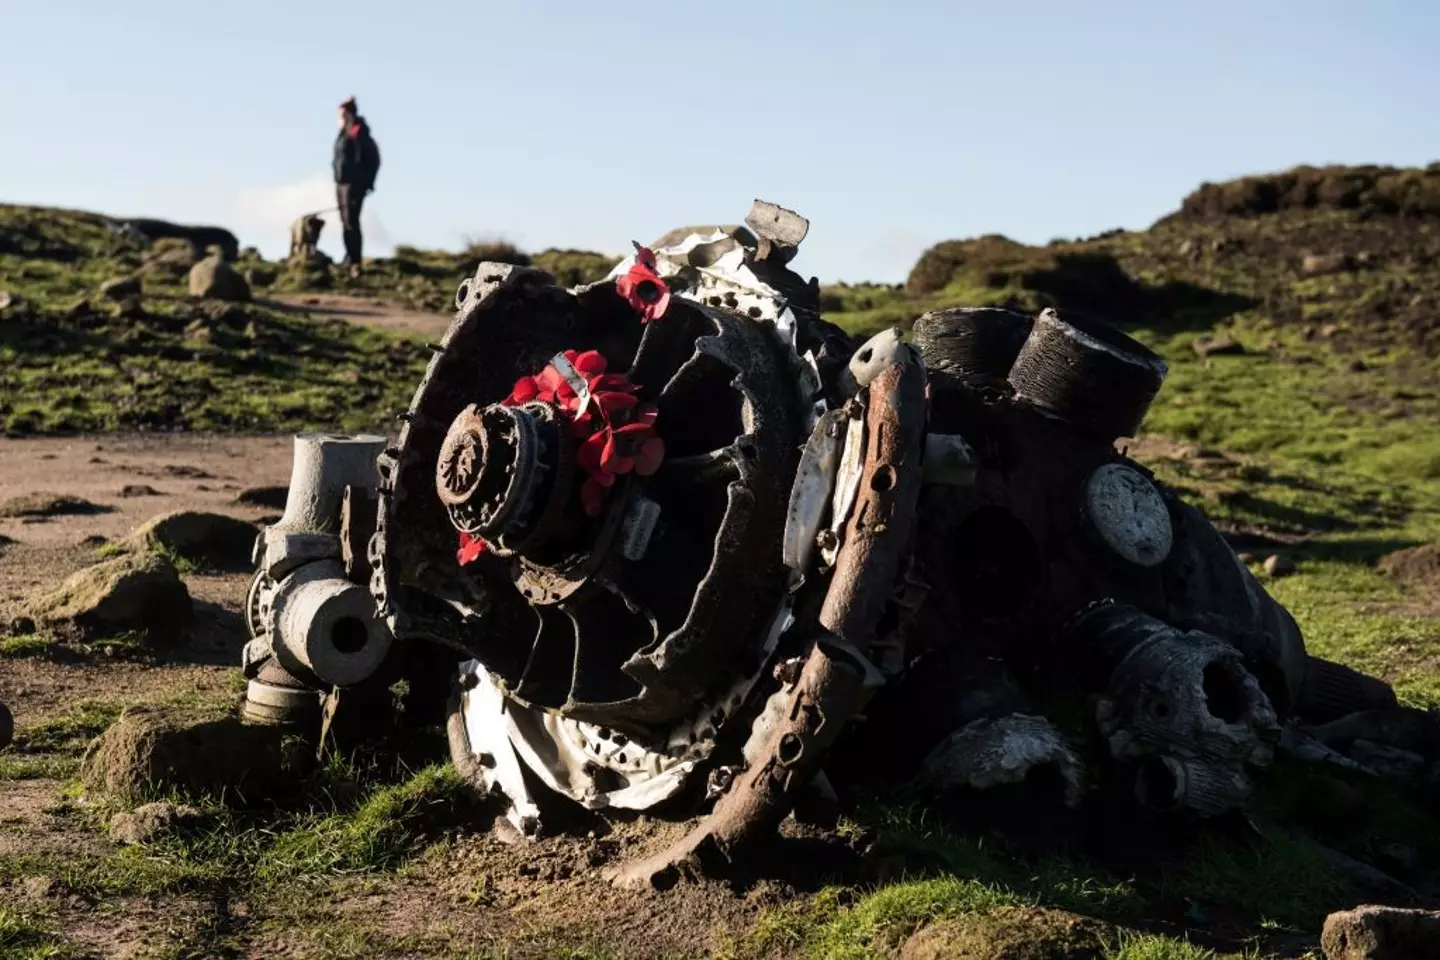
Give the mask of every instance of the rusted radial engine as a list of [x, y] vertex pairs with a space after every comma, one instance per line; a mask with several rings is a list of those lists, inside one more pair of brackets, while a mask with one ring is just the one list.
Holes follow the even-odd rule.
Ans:
[[[373, 590], [397, 640], [443, 643], [466, 657], [449, 721], [453, 755], [463, 774], [509, 798], [509, 823], [527, 834], [539, 825], [535, 781], [590, 808], [647, 808], [677, 793], [725, 737], [737, 746], [753, 736], [751, 724], [776, 686], [771, 665], [804, 654], [817, 640], [813, 613], [797, 629], [796, 604], [814, 604], [781, 557], [791, 490], [806, 437], [828, 405], [825, 386], [848, 357], [849, 341], [817, 318], [814, 289], [784, 267], [804, 233], [803, 219], [758, 203], [748, 227], [699, 235], [617, 267], [617, 279], [569, 293], [537, 271], [485, 263], [459, 290], [457, 315], [414, 398], [398, 443], [381, 458], [382, 508], [372, 548]], [[640, 411], [663, 445], [663, 457], [634, 470], [611, 446], [641, 428], [622, 411]], [[611, 388], [630, 394], [617, 413]], [[917, 387], [924, 377], [917, 361], [910, 366]]]

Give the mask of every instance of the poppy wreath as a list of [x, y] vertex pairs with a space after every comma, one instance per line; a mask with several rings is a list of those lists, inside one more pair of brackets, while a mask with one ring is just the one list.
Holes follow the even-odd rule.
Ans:
[[[632, 473], [643, 477], [656, 473], [664, 457], [664, 442], [655, 429], [657, 410], [654, 404], [641, 402], [636, 395], [638, 388], [623, 374], [607, 373], [608, 360], [597, 351], [566, 350], [562, 356], [574, 374], [573, 380], [552, 361], [537, 375], [520, 378], [502, 405], [515, 406], [538, 401], [554, 405], [565, 415], [570, 435], [580, 441], [575, 462], [587, 476], [580, 490], [582, 509], [593, 518], [602, 513], [607, 493], [618, 477]], [[463, 566], [474, 561], [488, 549], [484, 539], [461, 531], [456, 560]], [[583, 382], [584, 391], [576, 389]]]

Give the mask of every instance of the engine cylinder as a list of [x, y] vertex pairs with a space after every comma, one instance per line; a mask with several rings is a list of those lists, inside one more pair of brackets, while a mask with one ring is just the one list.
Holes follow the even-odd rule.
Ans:
[[1102, 323], [1067, 313], [1063, 319], [1053, 308], [1041, 312], [1008, 375], [1017, 399], [1107, 441], [1136, 433], [1168, 370], [1162, 359], [1140, 343]]

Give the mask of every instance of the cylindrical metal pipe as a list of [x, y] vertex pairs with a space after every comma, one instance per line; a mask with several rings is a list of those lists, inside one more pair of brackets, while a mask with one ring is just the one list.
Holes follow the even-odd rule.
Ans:
[[374, 602], [367, 589], [346, 579], [343, 566], [339, 561], [318, 561], [302, 566], [278, 585], [273, 601], [272, 642], [277, 659], [289, 672], [336, 686], [349, 686], [365, 680], [378, 670], [390, 649], [391, 634], [376, 616]]
[[375, 489], [380, 484], [376, 460], [385, 449], [386, 438], [374, 435], [339, 435], [309, 433], [295, 435], [292, 472], [285, 512], [280, 521], [268, 529], [288, 533], [339, 533], [342, 500], [347, 486]]

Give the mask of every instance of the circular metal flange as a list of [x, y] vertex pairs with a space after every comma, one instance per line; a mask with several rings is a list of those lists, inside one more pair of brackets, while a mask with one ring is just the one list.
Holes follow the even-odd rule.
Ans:
[[436, 492], [462, 531], [497, 538], [524, 516], [540, 475], [540, 445], [537, 417], [529, 409], [493, 404], [481, 409], [472, 404], [464, 409], [451, 424], [441, 448], [436, 470]]
[[1166, 503], [1153, 483], [1139, 471], [1123, 463], [1109, 463], [1095, 470], [1086, 481], [1084, 488], [1084, 510], [1090, 526], [1109, 549], [1128, 562], [1144, 568], [1156, 567], [1166, 559], [1173, 545], [1174, 531]]

